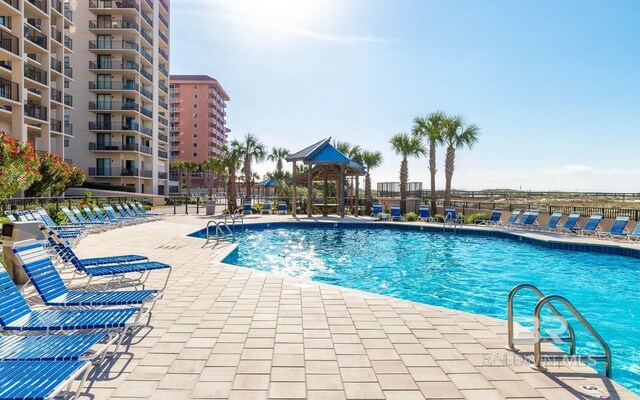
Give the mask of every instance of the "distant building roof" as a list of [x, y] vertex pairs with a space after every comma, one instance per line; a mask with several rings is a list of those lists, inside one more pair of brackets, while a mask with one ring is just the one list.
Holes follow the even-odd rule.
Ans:
[[221, 94], [225, 101], [229, 101], [230, 99], [228, 95], [221, 85], [216, 79], [211, 77], [207, 75], [170, 75], [170, 83], [175, 83], [198, 82], [209, 82], [215, 85], [219, 90]]

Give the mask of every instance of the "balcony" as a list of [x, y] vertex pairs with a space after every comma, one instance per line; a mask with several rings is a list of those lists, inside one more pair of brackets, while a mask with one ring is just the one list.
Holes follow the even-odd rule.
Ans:
[[60, 90], [53, 88], [50, 89], [51, 93], [50, 96], [52, 101], [55, 101], [59, 103], [62, 103], [62, 99], [63, 99], [62, 93]]
[[152, 155], [152, 148], [148, 146], [142, 145], [140, 151], [148, 155]]
[[[159, 68], [159, 70], [164, 76], [168, 78], [169, 76], [169, 74], [164, 65], [165, 64], [160, 64], [158, 68]], [[167, 92], [167, 90], [164, 91]]]
[[139, 25], [135, 21], [125, 20], [114, 20], [110, 21], [102, 20], [89, 20], [89, 29], [92, 30], [98, 29], [119, 30], [123, 29], [134, 30], [138, 31]]
[[140, 53], [144, 59], [148, 61], [149, 63], [153, 64], [153, 59], [152, 55], [147, 52], [144, 48], [140, 48]]
[[54, 27], [52, 25], [51, 30], [51, 38], [55, 40], [59, 43], [62, 44], [63, 40], [62, 39], [62, 33]]
[[14, 8], [19, 11], [20, 9], [20, 0], [2, 0], [7, 4], [8, 4]]
[[47, 1], [45, 0], [27, 0], [27, 1], [43, 12], [47, 14], [48, 14], [47, 3]]
[[168, 109], [168, 104], [163, 100], [161, 98], [158, 102], [159, 106], [164, 109]]
[[161, 0], [160, 1], [160, 2], [166, 12], [169, 12], [169, 8], [165, 1]]
[[146, 127], [143, 125], [141, 125], [138, 130], [140, 132], [148, 136], [152, 136], [153, 129]]
[[92, 151], [133, 151], [137, 152], [140, 151], [138, 143], [124, 143], [120, 144], [106, 143], [99, 143], [89, 142], [89, 150]]
[[51, 7], [59, 13], [61, 14], [63, 13], [63, 9], [62, 2], [59, 0], [52, 0], [51, 5]]
[[140, 74], [144, 77], [151, 82], [153, 82], [153, 75], [145, 69], [143, 68], [144, 69], [140, 69]]
[[160, 30], [158, 33], [159, 36], [163, 41], [166, 45], [169, 45], [169, 40]]
[[89, 90], [95, 91], [108, 90], [110, 91], [115, 90], [120, 91], [120, 90], [137, 92], [139, 87], [137, 83], [133, 82], [109, 81], [97, 81], [93, 82], [88, 82]]
[[73, 50], [73, 41], [69, 36], [65, 35], [64, 38], [64, 46], [70, 50]]
[[73, 135], [73, 125], [67, 122], [65, 122], [64, 125], [64, 133], [68, 135]]
[[3, 30], [0, 30], [0, 47], [5, 50], [16, 55], [20, 55], [19, 52], [19, 41], [17, 37]]
[[62, 62], [56, 59], [52, 56], [51, 59], [51, 69], [52, 69], [62, 74], [63, 68]]
[[139, 105], [132, 101], [122, 102], [102, 101], [97, 102], [89, 102], [89, 110], [114, 111], [139, 111]]
[[18, 102], [20, 99], [20, 89], [19, 84], [13, 82], [4, 78], [0, 78], [0, 98], [2, 98]]
[[[107, 167], [99, 168], [90, 167], [88, 170], [89, 176], [96, 177], [139, 177], [137, 176], [150, 177], [151, 175], [151, 171], [145, 170], [140, 170], [137, 168], [111, 168]], [[143, 175], [141, 175], [141, 171]]]
[[69, 107], [73, 107], [73, 96], [69, 94], [65, 94], [64, 97], [64, 105]]
[[24, 37], [29, 41], [44, 49], [48, 49], [47, 42], [47, 36], [43, 34], [39, 31], [29, 25], [25, 24], [25, 33]]
[[159, 141], [168, 142], [168, 138], [167, 136], [162, 134], [158, 134], [158, 139]]
[[144, 21], [146, 21], [149, 25], [149, 26], [153, 27], [153, 19], [143, 11], [141, 11], [141, 15]]
[[69, 20], [72, 21], [73, 21], [73, 11], [67, 6], [69, 5], [65, 3], [64, 10], [64, 17]]
[[168, 125], [168, 120], [165, 118], [161, 116], [158, 116], [158, 122], [163, 125], [166, 126]]
[[152, 170], [147, 170], [143, 169], [141, 170], [140, 171], [140, 176], [143, 178], [152, 178]]
[[151, 100], [153, 100], [153, 93], [150, 91], [144, 88], [141, 88], [140, 91], [140, 93], [146, 97]]
[[159, 49], [159, 53], [164, 59], [164, 60], [168, 62], [169, 61], [169, 57], [167, 53], [164, 50], [160, 49]]
[[73, 70], [70, 66], [66, 65], [64, 67], [64, 75], [69, 78], [72, 79], [73, 79]]
[[139, 65], [133, 61], [117, 62], [113, 62], [109, 60], [107, 61], [103, 61], [99, 62], [91, 61], [89, 63], [89, 70], [126, 70], [139, 71]]
[[161, 15], [159, 15], [159, 18], [160, 20], [167, 29], [169, 29], [169, 23], [166, 18], [165, 18]]
[[29, 64], [25, 64], [24, 71], [24, 76], [27, 78], [44, 85], [48, 85], [48, 77], [47, 72]]
[[138, 51], [139, 47], [137, 43], [123, 40], [121, 41], [114, 41], [116, 42], [108, 41], [89, 41], [89, 50], [127, 50]]
[[47, 114], [48, 110], [47, 107], [42, 106], [34, 103], [29, 103], [24, 106], [24, 116], [44, 121], [47, 121]]
[[141, 106], [140, 109], [141, 114], [149, 118], [152, 118], [153, 116], [153, 112], [145, 107], [143, 106]]
[[[140, 10], [139, 5], [134, 1], [121, 1], [101, 0], [96, 1], [89, 1], [89, 9], [93, 10], [94, 9], [109, 9], [113, 8], [124, 9], [131, 9]], [[112, 7], [114, 2], [116, 7]]]
[[166, 85], [162, 83], [159, 83], [159, 87], [161, 91], [167, 94], [168, 94], [168, 89]]
[[167, 179], [168, 176], [167, 172], [158, 172], [158, 179]]
[[158, 150], [158, 157], [161, 158], [167, 159], [168, 157], [168, 153], [166, 151]]
[[62, 121], [58, 120], [54, 118], [51, 118], [50, 121], [50, 130], [54, 132], [62, 133], [63, 132], [62, 125], [63, 127]]
[[94, 131], [139, 131], [140, 127], [138, 123], [133, 119], [129, 124], [124, 121], [118, 122], [115, 121], [111, 122], [89, 122], [88, 126], [89, 130]]

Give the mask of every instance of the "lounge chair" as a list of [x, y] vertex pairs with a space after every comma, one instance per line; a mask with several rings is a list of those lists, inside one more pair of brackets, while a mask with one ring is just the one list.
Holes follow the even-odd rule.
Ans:
[[[48, 227], [48, 224], [38, 211], [34, 210], [30, 212], [36, 221], [40, 222], [49, 229], [55, 230], [56, 234], [60, 239], [65, 240], [74, 245], [83, 237], [85, 233], [84, 228], [68, 228], [66, 229], [62, 227], [58, 226], [54, 228]], [[52, 224], [54, 222], [51, 220]]]
[[103, 209], [105, 212], [110, 221], [118, 221], [120, 222], [135, 223], [139, 221], [127, 216], [126, 217], [118, 214], [116, 212], [111, 205], [107, 204], [103, 204]]
[[102, 224], [94, 224], [90, 222], [85, 220], [81, 221], [75, 216], [73, 214], [66, 206], [63, 206], [59, 208], [65, 215], [70, 222], [75, 225], [78, 225], [86, 227], [89, 229], [95, 230], [102, 229]]
[[435, 219], [431, 217], [430, 210], [428, 206], [426, 205], [421, 205], [419, 208], [419, 215], [418, 217], [419, 221], [430, 222], [435, 222]]
[[52, 219], [44, 208], [41, 207], [36, 209], [36, 213], [39, 214], [42, 219], [47, 226], [57, 231], [66, 230], [85, 231], [86, 227], [79, 225], [60, 225], [56, 224], [54, 220]]
[[29, 361], [33, 360], [52, 361], [66, 361], [93, 360], [106, 355], [106, 350], [118, 340], [119, 334], [112, 332], [99, 331], [87, 333], [76, 333], [68, 335], [61, 335], [57, 334], [47, 335], [6, 335], [0, 336], [0, 361]]
[[80, 377], [80, 382], [73, 398], [77, 400], [86, 381], [86, 377], [92, 363], [88, 361], [52, 361], [31, 360], [27, 361], [0, 361], [0, 399], [15, 400], [53, 399], [70, 391], [72, 384]]
[[141, 222], [145, 222], [143, 221], [147, 219], [145, 218], [139, 217], [134, 215], [131, 211], [125, 208], [122, 204], [116, 202], [115, 206], [117, 210], [122, 217], [129, 218], [133, 221]]
[[92, 218], [85, 217], [82, 213], [76, 206], [72, 206], [71, 209], [73, 213], [80, 222], [81, 224], [86, 225], [94, 226], [100, 229], [104, 230], [113, 227], [113, 224], [109, 222], [103, 222], [96, 219]]
[[462, 215], [457, 215], [455, 208], [456, 207], [448, 206], [445, 209], [444, 223], [456, 224], [460, 224], [464, 223], [464, 220]]
[[278, 214], [287, 214], [287, 207], [286, 203], [282, 202], [281, 201], [278, 205]]
[[583, 228], [576, 230], [576, 233], [583, 236], [594, 235], [598, 235], [600, 231], [598, 228], [599, 224], [603, 218], [603, 214], [599, 213], [593, 213], [590, 217]]
[[636, 241], [640, 240], [640, 223], [638, 223], [635, 227], [624, 239], [624, 240], [632, 242], [632, 241]]
[[572, 212], [567, 218], [564, 224], [555, 230], [559, 233], [574, 233], [579, 227], [578, 221], [582, 214], [578, 212]]
[[9, 219], [10, 222], [18, 222], [18, 221], [12, 212], [8, 211], [4, 211], [4, 216]]
[[521, 228], [528, 229], [537, 227], [537, 218], [540, 212], [536, 210], [529, 210], [525, 212], [520, 220], [511, 226]]
[[91, 207], [93, 211], [95, 216], [99, 221], [104, 222], [109, 222], [115, 224], [122, 225], [130, 221], [127, 221], [129, 220], [115, 218], [115, 214], [113, 219], [109, 217], [107, 211], [103, 215], [103, 211], [96, 205], [94, 205]]
[[271, 208], [272, 210], [271, 203], [269, 202], [265, 202], [262, 209], [261, 210], [261, 214], [271, 214]]
[[[112, 228], [120, 226], [121, 224], [120, 222], [116, 221], [115, 222], [109, 221], [103, 218], [102, 219], [95, 214], [94, 213], [89, 206], [83, 204], [82, 208], [85, 214], [89, 220], [90, 221], [94, 223], [101, 223], [104, 225]], [[99, 215], [102, 216], [102, 214]]]
[[503, 209], [501, 208], [496, 208], [492, 210], [491, 214], [487, 220], [484, 220], [479, 223], [479, 225], [486, 225], [493, 226], [498, 225], [501, 220], [502, 212], [503, 214]]
[[140, 320], [151, 308], [142, 308], [147, 304], [154, 302], [161, 297], [161, 293], [155, 290], [101, 291], [91, 291], [69, 290], [66, 286], [41, 244], [32, 239], [14, 243], [13, 250], [36, 290], [40, 296], [44, 304], [54, 307], [94, 307], [137, 306], [139, 311], [136, 321]]
[[161, 213], [150, 213], [148, 212], [143, 204], [139, 202], [137, 203], [132, 202], [129, 204], [133, 207], [135, 204], [137, 210], [141, 215], [150, 216], [160, 219], [164, 219], [166, 215]]
[[157, 217], [151, 215], [143, 214], [140, 213], [135, 210], [126, 203], [121, 203], [122, 208], [126, 211], [127, 215], [133, 218], [137, 218], [143, 220], [153, 220]]
[[519, 216], [521, 212], [521, 209], [516, 209], [511, 212], [511, 213], [507, 221], [505, 222], [499, 222], [498, 221], [497, 226], [509, 227], [512, 226], [516, 223]]
[[247, 202], [245, 202], [242, 211], [243, 214], [253, 214], [251, 203]]
[[548, 231], [557, 230], [558, 228], [558, 224], [563, 215], [562, 211], [555, 211], [557, 212], [553, 212], [548, 221], [545, 225], [539, 226], [538, 229], [543, 230], [550, 230]]
[[597, 236], [604, 239], [608, 238], [612, 239], [621, 238], [626, 238], [630, 233], [628, 229], [627, 230], [627, 225], [630, 219], [630, 215], [620, 214], [614, 221], [609, 231], [608, 232], [596, 231]]
[[379, 216], [377, 215], [383, 212], [383, 205], [379, 203], [374, 203], [372, 206], [372, 215], [370, 216]]
[[395, 220], [402, 221], [404, 220], [402, 216], [401, 215], [401, 209], [399, 204], [392, 204], [390, 207], [390, 220], [393, 221]]
[[131, 202], [127, 204], [128, 208], [135, 216], [149, 219], [150, 220], [156, 220], [160, 219], [164, 216], [160, 214], [155, 214], [143, 212], [141, 208], [133, 202]]

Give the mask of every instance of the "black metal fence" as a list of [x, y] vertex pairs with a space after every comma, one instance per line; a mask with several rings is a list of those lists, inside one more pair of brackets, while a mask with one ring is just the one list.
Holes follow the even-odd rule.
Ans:
[[94, 204], [101, 206], [104, 204], [128, 202], [134, 200], [138, 201], [140, 198], [126, 197], [101, 197], [71, 196], [65, 197], [54, 197], [12, 198], [1, 203], [2, 213], [6, 211], [17, 210], [21, 211], [34, 209], [38, 207], [43, 207], [52, 210], [58, 211], [62, 205], [68, 207], [77, 206], [90, 200]]
[[[578, 212], [585, 217], [595, 213], [599, 213], [603, 214], [604, 218], [608, 218], [615, 219], [618, 215], [623, 214], [630, 215], [631, 219], [636, 221], [640, 221], [640, 209], [624, 208], [615, 208], [584, 206], [560, 205], [554, 205], [527, 203], [482, 202], [459, 201], [453, 201], [452, 205], [461, 210], [463, 214], [468, 210], [490, 211], [496, 208], [501, 208], [506, 211], [510, 212], [517, 209], [528, 210], [537, 210], [543, 213], [551, 214], [557, 211], [562, 211], [564, 215], [574, 212]], [[442, 201], [438, 201], [438, 206], [443, 207], [444, 205]]]

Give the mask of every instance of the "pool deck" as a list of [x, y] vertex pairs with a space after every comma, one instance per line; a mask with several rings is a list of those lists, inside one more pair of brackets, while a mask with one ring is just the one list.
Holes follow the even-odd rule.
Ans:
[[[204, 227], [208, 218], [201, 216], [169, 216], [164, 221], [147, 223], [91, 235], [83, 239], [76, 250], [83, 257], [131, 253], [140, 254], [173, 265], [173, 270], [165, 296], [155, 307], [150, 326], [138, 333], [123, 353], [92, 373], [82, 398], [95, 400], [112, 398], [187, 399], [403, 399], [521, 399], [595, 399], [607, 393], [617, 399], [640, 399], [624, 388], [582, 365], [551, 366], [546, 373], [534, 371], [520, 355], [503, 350], [506, 343], [506, 321], [309, 281], [280, 276], [219, 263], [234, 246], [229, 244], [203, 247], [205, 241], [185, 235]], [[291, 216], [251, 216], [244, 222], [293, 221]], [[157, 272], [151, 277], [149, 287], [160, 287], [165, 273]], [[524, 232], [548, 240], [557, 240], [553, 234]], [[562, 238], [571, 241], [604, 243], [598, 239]], [[522, 347], [522, 354], [530, 358], [532, 348]], [[340, 219], [328, 217], [313, 220], [334, 222]], [[599, 390], [587, 390], [582, 386], [595, 386]], [[640, 245], [625, 244], [636, 249]]]

